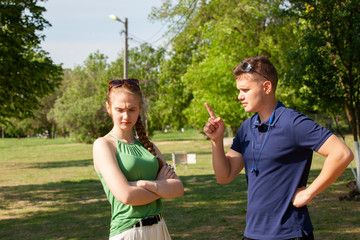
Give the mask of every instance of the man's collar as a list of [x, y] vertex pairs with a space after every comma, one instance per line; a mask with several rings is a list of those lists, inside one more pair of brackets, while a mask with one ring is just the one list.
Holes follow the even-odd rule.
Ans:
[[[274, 126], [277, 121], [278, 120], [280, 116], [286, 108], [282, 102], [278, 101], [277, 106], [275, 107], [273, 120], [271, 124], [271, 126]], [[260, 114], [257, 114], [254, 116], [255, 120], [252, 126], [253, 128], [257, 128], [264, 125], [268, 126], [271, 117], [266, 121], [265, 122], [261, 122], [259, 115]]]

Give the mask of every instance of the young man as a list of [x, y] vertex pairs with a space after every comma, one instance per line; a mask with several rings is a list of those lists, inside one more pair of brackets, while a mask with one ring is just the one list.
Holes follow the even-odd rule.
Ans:
[[[204, 132], [212, 140], [213, 166], [218, 183], [223, 184], [231, 183], [244, 167], [248, 186], [248, 201], [246, 221], [246, 227], [243, 239], [277, 240], [282, 239], [313, 239], [313, 228], [306, 205], [317, 195], [325, 189], [341, 175], [353, 158], [352, 152], [334, 135], [326, 129], [318, 125], [306, 116], [296, 111], [286, 108], [282, 103], [277, 101], [275, 93], [278, 79], [277, 72], [272, 63], [263, 55], [246, 59], [234, 69], [234, 73], [239, 93], [238, 98], [241, 102], [246, 112], [252, 112], [256, 113], [241, 125], [234, 139], [230, 150], [225, 155], [223, 143], [223, 137], [225, 126], [221, 118], [216, 116], [210, 106], [205, 102], [210, 117], [204, 128]], [[318, 177], [307, 188], [306, 185], [311, 165], [313, 150], [326, 157], [322, 170]]]

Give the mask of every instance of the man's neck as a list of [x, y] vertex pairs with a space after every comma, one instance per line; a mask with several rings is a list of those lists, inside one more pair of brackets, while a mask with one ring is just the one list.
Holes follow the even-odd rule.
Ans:
[[272, 100], [271, 103], [267, 104], [261, 112], [258, 112], [258, 114], [260, 118], [261, 122], [265, 122], [266, 121], [270, 118], [274, 111], [277, 105], [277, 101], [276, 98], [273, 102]]

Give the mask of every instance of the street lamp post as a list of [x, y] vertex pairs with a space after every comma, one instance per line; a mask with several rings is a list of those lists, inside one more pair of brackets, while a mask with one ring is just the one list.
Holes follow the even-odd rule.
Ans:
[[124, 46], [124, 79], [127, 79], [128, 77], [128, 42], [128, 22], [126, 17], [124, 21], [121, 20], [116, 16], [112, 14], [109, 17], [114, 20], [123, 23], [125, 27], [124, 31], [125, 35]]

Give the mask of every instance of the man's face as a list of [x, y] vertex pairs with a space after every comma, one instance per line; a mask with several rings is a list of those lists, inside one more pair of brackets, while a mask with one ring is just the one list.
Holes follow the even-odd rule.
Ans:
[[266, 90], [264, 85], [265, 81], [258, 78], [262, 78], [256, 74], [245, 73], [236, 79], [237, 87], [239, 91], [238, 99], [240, 100], [246, 112], [260, 112], [264, 108], [265, 104], [265, 92]]

